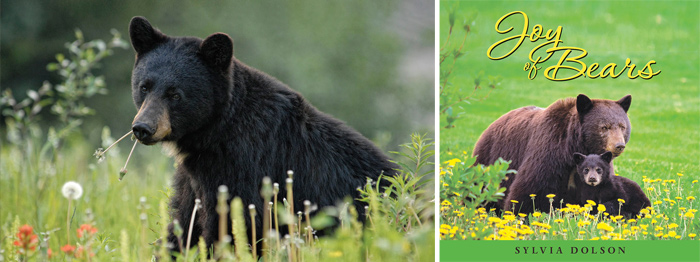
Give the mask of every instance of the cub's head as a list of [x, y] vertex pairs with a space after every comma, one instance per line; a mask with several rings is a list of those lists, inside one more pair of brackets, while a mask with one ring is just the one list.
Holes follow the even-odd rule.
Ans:
[[576, 104], [576, 108], [582, 128], [581, 132], [583, 144], [588, 152], [595, 153], [602, 153], [609, 150], [615, 158], [622, 154], [630, 137], [631, 127], [627, 112], [631, 104], [631, 95], [627, 95], [617, 101], [601, 99], [591, 99], [585, 95], [581, 94], [577, 97]]
[[600, 155], [592, 154], [586, 156], [579, 153], [574, 153], [574, 159], [576, 163], [577, 179], [579, 179], [583, 182], [591, 186], [596, 186], [610, 179], [611, 173], [611, 163], [613, 154], [608, 151]]
[[138, 140], [144, 144], [150, 145], [162, 141], [176, 141], [183, 136], [195, 131], [205, 125], [219, 114], [221, 108], [230, 101], [232, 84], [232, 72], [233, 42], [228, 35], [221, 33], [212, 34], [204, 40], [193, 37], [169, 37], [157, 30], [143, 17], [134, 17], [131, 21], [129, 28], [131, 43], [136, 53], [136, 59], [132, 74], [132, 96], [138, 111], [132, 123], [132, 129]]

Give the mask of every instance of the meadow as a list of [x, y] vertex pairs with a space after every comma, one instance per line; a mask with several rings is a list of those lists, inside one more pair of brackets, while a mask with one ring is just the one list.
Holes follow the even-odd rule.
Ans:
[[[441, 105], [451, 105], [441, 108], [440, 131], [440, 189], [441, 193], [440, 222], [440, 239], [679, 239], [686, 240], [697, 239], [700, 232], [697, 200], [700, 196], [699, 174], [700, 144], [700, 82], [698, 78], [699, 42], [693, 35], [698, 33], [697, 3], [675, 1], [673, 8], [659, 1], [615, 1], [586, 5], [579, 2], [530, 2], [526, 4], [511, 2], [472, 2], [442, 1], [440, 13], [441, 53], [444, 60], [441, 64]], [[597, 207], [594, 202], [584, 206], [570, 206], [560, 203], [552, 203], [558, 210], [552, 213], [508, 214], [498, 217], [486, 210], [472, 206], [453, 194], [455, 177], [472, 172], [455, 166], [473, 163], [472, 150], [481, 133], [497, 118], [513, 109], [530, 105], [546, 107], [559, 99], [575, 96], [582, 93], [590, 97], [616, 100], [628, 94], [632, 94], [632, 104], [628, 113], [632, 126], [631, 137], [624, 153], [615, 160], [615, 174], [630, 178], [640, 185], [652, 202], [652, 206], [636, 218], [624, 219], [614, 214], [607, 217], [589, 215], [587, 211]], [[641, 69], [648, 61], [655, 60], [654, 70], [663, 71], [651, 79], [630, 79], [625, 73], [617, 78], [578, 78], [566, 81], [551, 81], [544, 77], [543, 70], [559, 61], [561, 53], [555, 53], [533, 80], [528, 79], [528, 72], [523, 70], [529, 51], [548, 40], [532, 43], [529, 38], [510, 56], [500, 60], [490, 60], [485, 51], [494, 43], [514, 34], [498, 34], [493, 26], [503, 15], [516, 10], [524, 11], [529, 17], [528, 35], [535, 24], [541, 24], [545, 31], [563, 26], [561, 38], [566, 46], [580, 47], [588, 51], [588, 56], [581, 60], [587, 63], [615, 63], [622, 68], [627, 57]], [[501, 26], [501, 31], [514, 26], [514, 32], [522, 32], [522, 18], [506, 20]], [[514, 46], [513, 41], [497, 53], [504, 54]]]
[[[107, 88], [103, 77], [92, 73], [115, 48], [125, 48], [126, 44], [117, 31], [113, 31], [113, 39], [87, 41], [78, 29], [75, 41], [67, 44], [69, 53], [59, 55], [47, 68], [61, 76], [61, 82], [54, 84], [47, 82], [39, 88], [30, 90], [26, 99], [19, 99], [9, 90], [3, 91], [0, 101], [4, 123], [0, 132], [0, 255], [0, 261], [152, 261], [170, 261], [171, 256], [163, 238], [167, 236], [167, 227], [171, 222], [167, 204], [173, 193], [170, 184], [175, 162], [162, 152], [160, 146], [147, 147], [126, 139], [96, 159], [98, 148], [107, 148], [130, 129], [127, 122], [123, 129], [113, 130], [105, 126], [101, 133], [101, 144], [89, 143], [81, 123], [95, 111], [83, 102], [95, 95], [106, 94]], [[183, 254], [172, 254], [176, 261], [413, 261], [429, 261], [435, 257], [434, 237], [433, 142], [427, 136], [413, 134], [391, 157], [401, 164], [400, 176], [388, 179], [392, 185], [384, 191], [369, 184], [361, 189], [362, 200], [367, 203], [366, 223], [361, 223], [354, 208], [344, 202], [311, 215], [311, 205], [304, 206], [299, 213], [294, 213], [287, 200], [293, 199], [293, 195], [278, 196], [271, 183], [265, 183], [260, 195], [274, 204], [269, 207], [244, 208], [236, 197], [229, 205], [221, 200], [222, 217], [231, 213], [235, 222], [232, 228], [218, 228], [234, 235], [234, 240], [224, 237], [210, 249], [199, 239], [179, 239], [179, 244], [195, 243], [194, 247]], [[261, 256], [247, 243], [242, 216], [245, 211], [264, 217], [270, 229], [263, 239], [254, 239], [254, 243], [263, 241]], [[292, 235], [280, 236], [275, 233], [277, 227], [289, 227]], [[317, 237], [315, 231], [335, 227], [328, 236]], [[227, 193], [223, 191], [218, 194], [224, 200]], [[61, 121], [41, 121], [50, 117]], [[192, 221], [179, 221], [179, 226]]]

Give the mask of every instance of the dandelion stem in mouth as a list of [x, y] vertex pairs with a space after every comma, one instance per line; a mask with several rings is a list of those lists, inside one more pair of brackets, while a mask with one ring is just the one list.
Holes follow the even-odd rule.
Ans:
[[126, 166], [127, 167], [129, 160], [130, 162], [130, 157], [131, 157], [137, 144], [138, 144], [138, 139], [134, 144], [127, 158], [126, 162], [124, 166], [120, 171], [120, 175], [119, 180], [121, 181], [124, 176], [127, 172]]
[[130, 131], [117, 140], [104, 150], [100, 149], [95, 153], [95, 155], [98, 159], [102, 158], [104, 154], [122, 140], [126, 138], [128, 136], [134, 133], [132, 132], [134, 131]]

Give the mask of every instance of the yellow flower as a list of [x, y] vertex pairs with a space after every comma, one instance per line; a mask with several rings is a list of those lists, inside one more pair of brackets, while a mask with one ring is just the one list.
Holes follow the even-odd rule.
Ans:
[[340, 251], [332, 251], [328, 253], [330, 257], [337, 258], [342, 257], [343, 253]]
[[521, 213], [520, 213], [517, 215], [523, 218], [527, 217], [527, 214]]
[[689, 197], [685, 198], [689, 201], [695, 200], [695, 197], [691, 196], [687, 196]]
[[602, 205], [598, 205], [597, 208], [598, 212], [601, 213], [606, 211], [606, 207], [605, 206], [601, 204]]
[[690, 219], [694, 218], [694, 214], [691, 212], [689, 211], [685, 213], [684, 216], [685, 217], [692, 218]]
[[545, 196], [548, 198], [554, 198], [555, 196], [555, 194], [549, 194]]
[[541, 216], [541, 212], [534, 212], [533, 215], [535, 217], [540, 217]]
[[625, 200], [623, 199], [617, 199], [617, 201], [623, 204], [625, 203]]
[[457, 158], [456, 158], [443, 162], [445, 163], [449, 166], [455, 166], [455, 164], [461, 162], [461, 160]]
[[529, 196], [533, 198], [537, 195], [535, 194], [530, 194]]
[[676, 174], [680, 177], [684, 176], [682, 175], [684, 174], [678, 173]]
[[614, 228], [611, 226], [603, 222], [602, 222], [597, 225], [597, 229], [599, 229], [611, 232], [614, 231]]
[[691, 233], [687, 235], [691, 238], [691, 239], [695, 237], [697, 235], [695, 233]]
[[587, 200], [587, 203], [591, 205], [592, 206], [596, 206], [596, 202], [591, 200]]
[[693, 184], [698, 182], [697, 178], [696, 180], [693, 180], [692, 182]]
[[510, 200], [510, 202], [514, 203], [518, 203], [518, 201], [516, 200]]
[[538, 232], [542, 234], [549, 233], [549, 231], [545, 229], [542, 229]]
[[671, 237], [674, 237], [678, 234], [674, 231], [669, 231], [668, 235]]
[[584, 231], [579, 231], [578, 233], [581, 235], [586, 234], [586, 232]]
[[674, 223], [672, 223], [668, 225], [669, 230], [670, 229], [679, 227], [678, 226], [678, 224]]
[[555, 219], [554, 222], [557, 223], [562, 223], [565, 221], [562, 219]]

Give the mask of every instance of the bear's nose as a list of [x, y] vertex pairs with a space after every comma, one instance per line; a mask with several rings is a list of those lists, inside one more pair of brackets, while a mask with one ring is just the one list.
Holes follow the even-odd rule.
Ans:
[[156, 132], [150, 126], [146, 124], [141, 122], [137, 122], [132, 126], [132, 130], [137, 139], [141, 141], [146, 141]]
[[621, 143], [618, 143], [615, 148], [617, 150], [615, 151], [622, 152], [625, 148], [625, 144]]
[[597, 181], [597, 179], [592, 177], [588, 179], [588, 182], [593, 182], [593, 183]]

